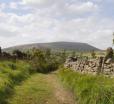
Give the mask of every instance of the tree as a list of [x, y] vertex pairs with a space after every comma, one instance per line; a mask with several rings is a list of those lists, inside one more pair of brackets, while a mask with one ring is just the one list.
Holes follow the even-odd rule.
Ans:
[[50, 49], [46, 49], [45, 52], [45, 57], [47, 60], [50, 59], [51, 55], [51, 50]]
[[61, 59], [61, 63], [65, 62], [66, 58], [66, 50], [63, 50], [61, 53], [60, 57]]
[[2, 50], [0, 46], [0, 57], [2, 54]]
[[40, 62], [45, 61], [45, 59], [43, 51], [42, 51], [39, 49], [33, 49], [33, 51], [32, 55], [33, 59], [35, 58]]
[[20, 51], [21, 50], [16, 49], [18, 50], [14, 50], [13, 53], [13, 55], [17, 57], [15, 58], [22, 59], [27, 56], [26, 55], [25, 53]]
[[113, 33], [113, 46], [114, 44], [114, 31]]
[[44, 51], [46, 50], [34, 49], [32, 54], [33, 56], [31, 62], [32, 68], [33, 66], [34, 71], [42, 72], [43, 73], [47, 73], [56, 69], [57, 69], [58, 65], [58, 64], [54, 58], [50, 57], [51, 55], [51, 54], [50, 50]]
[[96, 58], [96, 54], [94, 50], [91, 52], [91, 57], [94, 58]]
[[106, 54], [104, 62], [106, 62], [108, 58], [109, 59], [113, 59], [113, 50], [110, 46], [108, 49], [107, 47]]

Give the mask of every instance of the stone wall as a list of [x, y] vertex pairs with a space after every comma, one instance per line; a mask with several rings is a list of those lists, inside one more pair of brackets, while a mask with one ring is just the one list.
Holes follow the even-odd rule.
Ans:
[[78, 58], [74, 61], [71, 59], [67, 59], [64, 65], [66, 67], [64, 68], [69, 68], [75, 71], [77, 71], [83, 73], [88, 73], [97, 74], [102, 73], [106, 75], [114, 75], [114, 63], [110, 61], [110, 59], [106, 61], [108, 62], [104, 62], [104, 58], [102, 57], [100, 57], [96, 59], [82, 59]]

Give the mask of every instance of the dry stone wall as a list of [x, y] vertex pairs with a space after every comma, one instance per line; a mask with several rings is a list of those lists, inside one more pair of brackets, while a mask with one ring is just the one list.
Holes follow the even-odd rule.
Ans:
[[109, 59], [105, 62], [104, 63], [104, 58], [102, 57], [100, 57], [96, 59], [84, 59], [76, 58], [74, 62], [71, 58], [69, 58], [67, 59], [64, 65], [66, 67], [64, 68], [69, 68], [75, 71], [77, 71], [83, 73], [88, 73], [97, 74], [102, 73], [106, 75], [114, 75], [114, 63], [109, 60], [111, 59]]

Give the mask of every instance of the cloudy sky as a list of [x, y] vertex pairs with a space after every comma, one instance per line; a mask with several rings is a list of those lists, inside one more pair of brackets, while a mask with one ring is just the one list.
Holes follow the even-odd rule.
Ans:
[[81, 42], [88, 43], [102, 49], [104, 49], [107, 47], [112, 45], [112, 34], [114, 30], [114, 0], [0, 0], [0, 45], [3, 47], [7, 47], [15, 45], [31, 43], [47, 42], [60, 41]]

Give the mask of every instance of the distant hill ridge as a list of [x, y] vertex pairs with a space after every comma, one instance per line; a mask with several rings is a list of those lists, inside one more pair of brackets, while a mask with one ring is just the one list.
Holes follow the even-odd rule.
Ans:
[[51, 42], [49, 43], [36, 43], [24, 45], [22, 45], [11, 47], [4, 49], [6, 51], [11, 51], [17, 49], [21, 50], [25, 50], [33, 48], [33, 47], [38, 48], [44, 48], [45, 49], [46, 48], [58, 50], [57, 49], [71, 50], [82, 51], [89, 51], [96, 50], [94, 51], [101, 50], [97, 48], [86, 43], [74, 42]]

